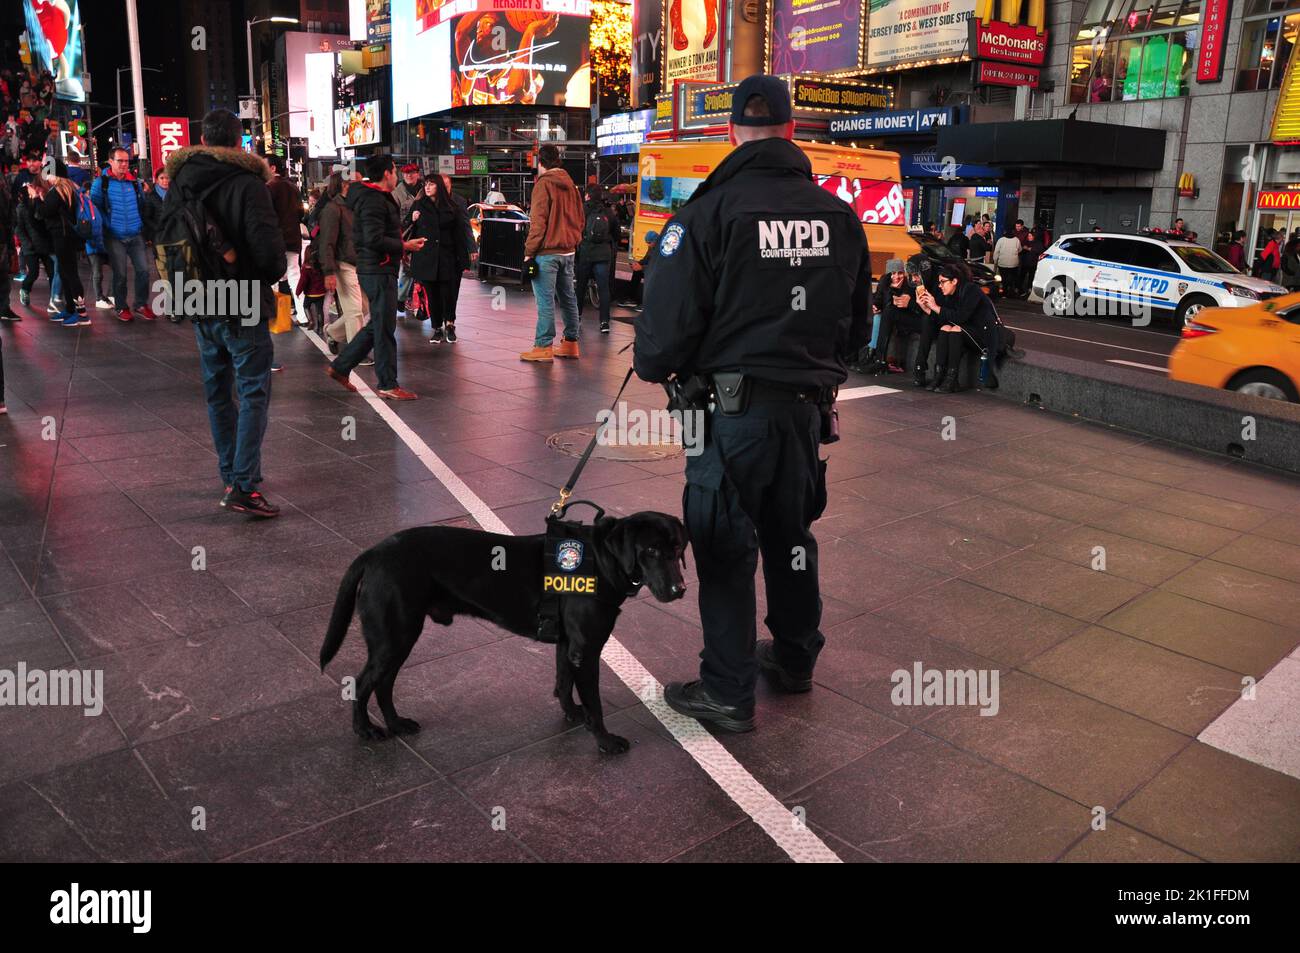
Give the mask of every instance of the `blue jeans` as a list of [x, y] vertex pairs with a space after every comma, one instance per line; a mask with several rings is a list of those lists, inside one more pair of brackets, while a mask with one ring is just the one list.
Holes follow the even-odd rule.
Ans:
[[138, 308], [149, 306], [150, 272], [149, 253], [143, 236], [137, 235], [126, 238], [118, 238], [106, 235], [105, 242], [112, 269], [114, 303], [117, 310], [128, 309], [127, 286], [127, 262], [129, 257], [134, 270], [134, 305]]
[[575, 273], [575, 255], [537, 255], [536, 260], [539, 270], [538, 276], [532, 280], [532, 284], [537, 306], [538, 317], [535, 334], [535, 347], [546, 347], [551, 345], [555, 336], [554, 303], [558, 293], [563, 319], [565, 339], [575, 341], [579, 338], [580, 321], [574, 285]]
[[[261, 445], [268, 424], [273, 346], [267, 321], [251, 327], [242, 327], [220, 319], [202, 319], [194, 322], [211, 429], [223, 483], [246, 492], [256, 490], [261, 481]], [[238, 397], [238, 409], [232, 399], [232, 385]]]
[[398, 388], [396, 355], [397, 351], [396, 337], [397, 279], [395, 275], [383, 274], [358, 274], [358, 280], [362, 290], [369, 302], [370, 320], [355, 336], [332, 363], [335, 370], [347, 376], [368, 355], [373, 347], [377, 380], [380, 391]]
[[611, 261], [590, 261], [579, 258], [577, 273], [576, 291], [580, 316], [587, 301], [587, 289], [590, 279], [594, 277], [598, 289], [599, 319], [603, 325], [608, 324], [610, 319], [611, 289], [610, 285], [611, 273]]

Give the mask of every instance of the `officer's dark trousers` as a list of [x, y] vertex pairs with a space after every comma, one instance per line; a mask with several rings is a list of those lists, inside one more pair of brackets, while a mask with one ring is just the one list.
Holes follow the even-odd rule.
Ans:
[[820, 418], [815, 404], [755, 401], [743, 416], [710, 415], [710, 438], [702, 455], [687, 457], [683, 509], [699, 578], [699, 603], [704, 639], [700, 674], [711, 695], [726, 704], [749, 704], [753, 700], [757, 669], [754, 654], [756, 635], [755, 571], [762, 552], [768, 611], [765, 623], [774, 637], [777, 660], [794, 673], [810, 673], [825, 639], [819, 629], [822, 605], [818, 585], [818, 549], [809, 527], [825, 507], [825, 469], [818, 456]]

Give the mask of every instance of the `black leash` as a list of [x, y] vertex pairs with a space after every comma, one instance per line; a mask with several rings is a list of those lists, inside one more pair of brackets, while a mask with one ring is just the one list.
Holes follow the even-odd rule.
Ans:
[[[558, 515], [565, 509], [568, 500], [599, 439], [600, 433], [600, 426], [598, 425], [592, 437], [568, 480], [560, 492], [559, 498], [553, 505], [550, 512], [554, 515]], [[634, 372], [634, 368], [630, 366], [627, 371], [623, 381], [611, 405], [611, 412], [615, 411], [619, 400]]]

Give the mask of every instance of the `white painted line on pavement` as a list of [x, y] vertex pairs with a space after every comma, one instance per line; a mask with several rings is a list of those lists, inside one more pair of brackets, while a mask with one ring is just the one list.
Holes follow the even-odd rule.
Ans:
[[1030, 333], [1083, 343], [1093, 344], [1098, 346], [1167, 358], [1168, 354], [1106, 343], [1098, 341], [1024, 328], [1006, 325], [1013, 330]]
[[[647, 707], [718, 786], [796, 862], [842, 862], [836, 854], [748, 772], [701, 723], [672, 711], [664, 702], [662, 684], [612, 635], [601, 656], [608, 666]], [[485, 530], [514, 536], [510, 529], [355, 372], [349, 378], [368, 403]], [[311, 330], [299, 328], [327, 358], [332, 358], [324, 341]]]
[[1107, 359], [1106, 363], [1128, 366], [1168, 374], [1168, 368], [1164, 367], [1140, 363], [1117, 359]]
[[838, 393], [837, 400], [842, 401], [868, 397], [872, 397], [886, 394], [899, 393], [898, 389], [874, 385], [842, 389]]
[[1254, 763], [1300, 778], [1300, 747], [1295, 742], [1300, 736], [1300, 660], [1290, 656], [1281, 660], [1254, 688], [1255, 699], [1239, 698], [1198, 736], [1198, 740]]

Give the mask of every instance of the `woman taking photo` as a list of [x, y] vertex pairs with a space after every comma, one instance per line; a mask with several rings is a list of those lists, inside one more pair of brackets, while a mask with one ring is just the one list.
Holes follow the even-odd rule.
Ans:
[[941, 267], [937, 281], [939, 295], [932, 295], [923, 285], [917, 288], [917, 303], [924, 311], [934, 316], [939, 326], [936, 347], [936, 367], [934, 381], [925, 389], [939, 393], [947, 394], [959, 391], [958, 377], [964, 349], [980, 350], [971, 336], [978, 338], [981, 334], [980, 319], [985, 302], [983, 293], [971, 280], [964, 266], [957, 263], [948, 263]]
[[47, 180], [48, 186], [42, 199], [37, 191], [28, 184], [29, 194], [33, 202], [39, 201], [35, 208], [35, 218], [44, 222], [49, 233], [53, 252], [57, 265], [65, 308], [51, 319], [60, 320], [67, 327], [91, 324], [84, 302], [84, 291], [79, 273], [79, 253], [84, 240], [77, 233], [77, 214], [81, 199], [74, 184], [68, 179], [55, 177]]
[[455, 308], [462, 272], [469, 267], [472, 241], [467, 214], [451, 198], [441, 176], [431, 175], [425, 180], [423, 192], [412, 205], [409, 214], [409, 238], [426, 238], [424, 246], [411, 254], [409, 275], [420, 288], [412, 290], [412, 297], [428, 312], [431, 324], [430, 344], [456, 343]]

